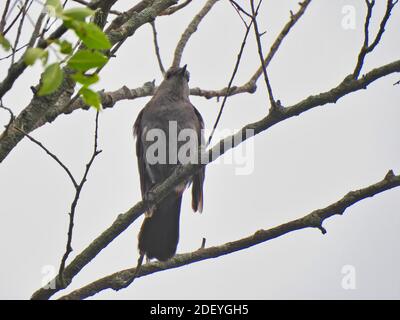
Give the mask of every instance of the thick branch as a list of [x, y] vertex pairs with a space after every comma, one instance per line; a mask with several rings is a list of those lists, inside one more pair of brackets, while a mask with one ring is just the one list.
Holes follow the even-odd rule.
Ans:
[[[205, 260], [219, 257], [228, 254], [249, 248], [258, 244], [277, 238], [294, 231], [307, 228], [317, 228], [326, 234], [326, 230], [321, 226], [324, 220], [338, 214], [343, 214], [347, 208], [362, 200], [373, 196], [390, 189], [400, 186], [400, 175], [395, 175], [390, 171], [383, 180], [377, 183], [355, 191], [351, 191], [338, 201], [322, 209], [316, 210], [300, 218], [267, 230], [262, 229], [245, 238], [217, 246], [204, 249], [202, 248], [196, 251], [184, 254], [180, 254], [165, 262], [154, 262], [143, 265], [137, 274], [136, 278], [142, 277], [154, 273], [183, 266]], [[87, 298], [107, 289], [119, 290], [125, 288], [127, 283], [136, 272], [136, 268], [126, 269], [100, 279], [82, 288], [76, 290], [60, 298], [67, 300], [79, 300]]]

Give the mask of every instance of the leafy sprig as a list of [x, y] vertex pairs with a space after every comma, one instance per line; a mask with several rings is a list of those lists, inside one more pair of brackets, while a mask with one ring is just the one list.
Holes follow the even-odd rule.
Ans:
[[[111, 48], [111, 44], [106, 35], [95, 23], [85, 21], [96, 12], [88, 8], [78, 8], [64, 9], [61, 4], [60, 0], [47, 0], [45, 4], [49, 16], [54, 17], [61, 20], [66, 28], [74, 32], [86, 48], [78, 51], [74, 54], [72, 45], [69, 41], [57, 39], [52, 41], [50, 45], [54, 44], [57, 52], [66, 56], [67, 66], [74, 71], [71, 75], [72, 79], [82, 86], [78, 92], [85, 103], [99, 110], [101, 106], [100, 96], [90, 87], [99, 81], [99, 76], [95, 73], [89, 74], [90, 70], [103, 67], [108, 62], [108, 58], [103, 52]], [[45, 68], [42, 74], [40, 87], [37, 93], [40, 96], [48, 95], [56, 91], [60, 86], [65, 76], [63, 69], [61, 67], [61, 61], [48, 64], [49, 49], [33, 48], [29, 48], [24, 55], [24, 62], [28, 65], [32, 65], [40, 60]], [[0, 36], [0, 43], [6, 50], [8, 41], [3, 37]]]

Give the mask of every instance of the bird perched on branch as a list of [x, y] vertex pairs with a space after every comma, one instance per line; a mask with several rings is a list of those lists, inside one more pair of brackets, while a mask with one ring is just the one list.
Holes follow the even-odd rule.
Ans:
[[[185, 66], [181, 68], [172, 68], [166, 73], [165, 77], [152, 98], [140, 112], [134, 124], [134, 134], [137, 140], [136, 145], [142, 197], [145, 199], [150, 189], [170, 176], [177, 166], [192, 161], [198, 161], [198, 155], [199, 147], [204, 146], [202, 131], [204, 126], [202, 117], [189, 100], [189, 74]], [[203, 202], [203, 185], [205, 173], [204, 168], [195, 174], [187, 181], [178, 186], [160, 202], [147, 210], [138, 238], [138, 246], [142, 260], [144, 255], [149, 259], [154, 258], [164, 262], [175, 254], [179, 238], [179, 224], [182, 195], [187, 186], [192, 182], [192, 207], [194, 211], [202, 212]]]

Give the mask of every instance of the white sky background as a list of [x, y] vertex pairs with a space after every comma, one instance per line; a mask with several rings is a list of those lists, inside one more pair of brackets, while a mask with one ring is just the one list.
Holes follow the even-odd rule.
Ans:
[[[250, 175], [237, 176], [233, 165], [210, 164], [206, 172], [204, 213], [191, 213], [189, 191], [185, 196], [182, 208], [179, 253], [197, 250], [204, 236], [207, 240], [206, 246], [214, 246], [249, 235], [262, 228], [269, 228], [302, 216], [337, 200], [347, 192], [380, 181], [389, 169], [400, 172], [399, 86], [393, 86], [400, 76], [392, 75], [377, 81], [366, 90], [351, 94], [333, 104], [317, 108], [282, 123], [255, 137], [254, 170]], [[301, 230], [237, 253], [136, 279], [132, 286], [116, 293], [109, 289], [97, 295], [95, 299], [176, 299], [205, 298], [209, 299], [342, 298], [400, 298], [399, 252], [400, 204], [400, 189], [395, 189], [361, 202], [347, 210], [343, 216], [335, 216], [324, 223], [328, 233], [324, 235], [316, 229]], [[57, 270], [65, 248], [69, 209], [74, 193], [71, 183], [61, 168], [38, 147], [25, 138], [0, 165], [0, 248], [1, 256], [0, 279], [0, 299], [26, 299], [41, 286], [44, 266], [53, 265]], [[275, 96], [286, 107], [309, 96], [334, 87], [353, 71], [362, 41], [365, 10], [365, 1], [315, 0], [284, 42], [268, 69]], [[100, 114], [99, 144], [103, 152], [96, 160], [83, 191], [76, 213], [72, 256], [78, 253], [114, 221], [119, 213], [124, 212], [141, 199], [132, 128], [134, 120], [149, 98], [124, 101]], [[206, 89], [220, 89], [228, 83], [244, 33], [242, 22], [227, 1], [219, 1], [187, 44], [182, 63], [187, 63], [191, 76], [190, 86]], [[92, 151], [95, 110], [77, 111], [35, 131], [32, 135], [41, 141], [68, 165], [77, 177], [81, 176]], [[133, 88], [153, 79], [162, 80], [154, 54], [151, 26], [145, 24], [130, 38], [101, 74], [99, 89], [115, 90], [124, 85]], [[111, 273], [137, 265], [137, 235], [142, 219], [140, 219], [97, 256], [74, 280], [64, 294]], [[262, 76], [255, 95], [245, 94], [229, 98], [219, 128], [233, 130], [264, 117], [269, 103]], [[156, 20], [162, 57], [166, 66], [170, 65], [175, 46], [182, 32], [205, 1], [196, 0], [184, 10], [170, 17], [162, 17]], [[396, 6], [380, 45], [366, 60], [362, 73], [400, 58], [400, 7]], [[265, 0], [259, 20], [260, 29], [268, 32], [262, 39], [265, 53], [289, 17], [289, 10], [298, 11], [297, 1]], [[27, 70], [2, 101], [17, 113], [25, 107], [32, 97], [29, 87], [38, 83], [40, 64]], [[253, 37], [249, 40], [235, 84], [247, 82], [259, 65], [255, 42]], [[220, 105], [217, 101], [192, 96], [191, 100], [204, 117], [207, 129], [213, 125]], [[356, 7], [356, 29], [347, 31], [342, 26], [342, 9], [346, 4]], [[354, 266], [356, 273], [356, 289], [342, 289], [342, 268], [346, 265]], [[371, 31], [375, 34], [387, 1], [377, 1]], [[131, 6], [133, 1], [120, 1], [115, 9], [124, 10]], [[8, 123], [8, 114], [0, 109], [0, 126]], [[1, 79], [5, 74], [8, 62], [0, 64]], [[26, 24], [26, 36], [31, 27]]]

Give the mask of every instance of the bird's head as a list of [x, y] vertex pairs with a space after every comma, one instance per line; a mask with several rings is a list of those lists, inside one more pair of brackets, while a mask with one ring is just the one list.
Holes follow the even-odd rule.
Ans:
[[188, 70], [187, 69], [187, 65], [185, 65], [181, 68], [179, 68], [173, 67], [168, 70], [165, 75], [165, 80], [170, 80], [177, 81], [182, 80], [180, 81], [185, 81], [188, 83], [190, 78], [190, 74]]
[[182, 68], [178, 68], [174, 67], [169, 69], [166, 73], [163, 81], [160, 85], [160, 89], [164, 91], [168, 91], [178, 98], [187, 98], [189, 95], [189, 86], [188, 84], [190, 75], [186, 68], [188, 67], [185, 64]]

